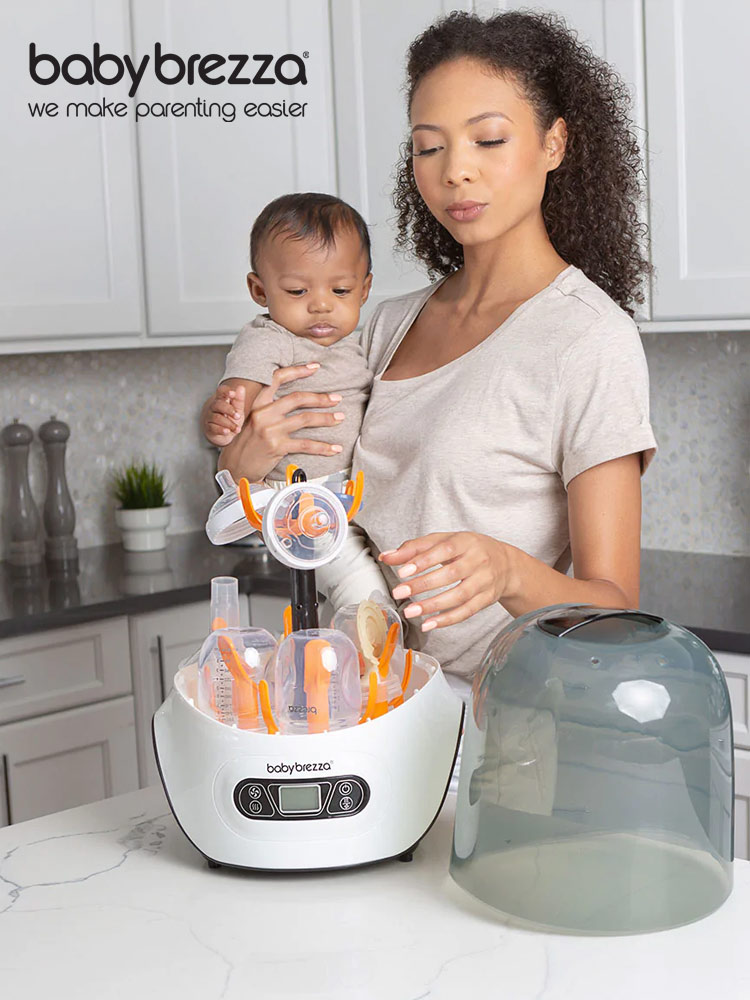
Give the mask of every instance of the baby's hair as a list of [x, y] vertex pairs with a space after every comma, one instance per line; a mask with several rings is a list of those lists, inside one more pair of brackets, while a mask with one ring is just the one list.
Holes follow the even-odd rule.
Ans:
[[[632, 102], [626, 86], [611, 65], [599, 58], [568, 28], [564, 20], [554, 13], [508, 11], [484, 19], [472, 13], [454, 12], [438, 20], [413, 41], [408, 51], [406, 91], [409, 109], [418, 83], [432, 70], [448, 61], [469, 57], [484, 65], [489, 71], [516, 81], [533, 110], [540, 138], [560, 116], [566, 121], [568, 136], [564, 160], [547, 177], [541, 208], [548, 235], [559, 256], [576, 266], [632, 316], [631, 302], [643, 302], [642, 281], [654, 271], [643, 249], [648, 228], [638, 219], [644, 175], [637, 139], [628, 112]], [[422, 261], [431, 277], [448, 274], [463, 265], [463, 248], [430, 212], [418, 191], [413, 172], [411, 141], [406, 140], [397, 170], [394, 200], [398, 215], [397, 247]]]
[[253, 223], [250, 239], [250, 261], [252, 270], [256, 272], [262, 253], [262, 243], [276, 233], [283, 233], [293, 240], [312, 241], [318, 247], [331, 248], [335, 243], [337, 233], [343, 230], [353, 230], [358, 235], [367, 258], [367, 274], [372, 269], [370, 236], [367, 225], [361, 215], [351, 206], [337, 197], [321, 193], [308, 192], [284, 195], [267, 204]]

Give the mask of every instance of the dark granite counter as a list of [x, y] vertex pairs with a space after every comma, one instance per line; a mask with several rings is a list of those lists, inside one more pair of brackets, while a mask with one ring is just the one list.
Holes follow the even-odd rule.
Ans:
[[103, 618], [142, 613], [210, 598], [210, 578], [220, 575], [237, 576], [242, 593], [286, 596], [289, 592], [289, 571], [269, 556], [265, 547], [231, 546], [213, 546], [203, 532], [168, 536], [167, 549], [158, 552], [128, 553], [120, 543], [80, 550], [77, 573], [52, 573], [44, 564], [32, 573], [19, 570], [5, 562], [0, 563], [0, 638], [14, 636]]
[[[77, 574], [51, 574], [45, 566], [29, 575], [0, 562], [0, 638], [14, 636], [91, 620], [146, 612], [210, 598], [210, 578], [219, 575], [238, 576], [241, 592], [280, 596], [289, 595], [289, 572], [269, 556], [264, 547], [213, 546], [203, 532], [169, 536], [165, 551], [149, 553], [125, 553], [120, 543], [81, 550]], [[750, 557], [644, 550], [642, 554], [641, 607], [691, 629], [713, 649], [750, 653]]]

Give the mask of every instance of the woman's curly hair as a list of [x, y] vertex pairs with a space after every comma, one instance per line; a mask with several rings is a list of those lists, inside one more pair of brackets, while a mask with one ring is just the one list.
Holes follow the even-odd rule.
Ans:
[[[568, 135], [565, 156], [558, 169], [548, 172], [541, 208], [548, 235], [559, 256], [579, 268], [632, 316], [632, 303], [643, 303], [642, 281], [653, 269], [643, 250], [648, 228], [638, 217], [643, 172], [637, 140], [628, 113], [632, 102], [625, 84], [609, 64], [595, 56], [557, 14], [510, 11], [484, 19], [472, 13], [454, 12], [438, 20], [413, 41], [408, 52], [406, 91], [408, 108], [421, 79], [434, 68], [452, 59], [470, 56], [501, 75], [513, 76], [532, 108], [541, 138], [559, 116], [565, 119]], [[397, 212], [397, 247], [425, 264], [431, 279], [459, 268], [463, 262], [463, 248], [431, 214], [417, 188], [413, 172], [410, 140], [404, 143], [397, 168], [394, 201]]]

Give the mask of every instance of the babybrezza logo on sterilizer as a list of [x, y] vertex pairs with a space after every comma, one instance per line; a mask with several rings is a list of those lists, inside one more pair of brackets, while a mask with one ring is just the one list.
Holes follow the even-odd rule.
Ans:
[[271, 774], [276, 773], [287, 774], [305, 772], [331, 771], [332, 767], [332, 760], [325, 762], [298, 762], [274, 764], [267, 763], [267, 773]]

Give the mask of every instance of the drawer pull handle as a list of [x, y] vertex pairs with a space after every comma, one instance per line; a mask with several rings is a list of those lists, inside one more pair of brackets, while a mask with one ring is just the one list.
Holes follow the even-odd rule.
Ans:
[[14, 675], [16, 676], [0, 677], [0, 688], [4, 688], [22, 684], [26, 682], [25, 676], [21, 675]]
[[162, 704], [166, 697], [164, 677], [165, 661], [163, 639], [161, 635], [156, 635], [157, 659], [157, 663], [159, 690]]
[[9, 759], [7, 754], [2, 754], [2, 764], [4, 780], [4, 799], [7, 824], [12, 825], [11, 799], [10, 790]]

